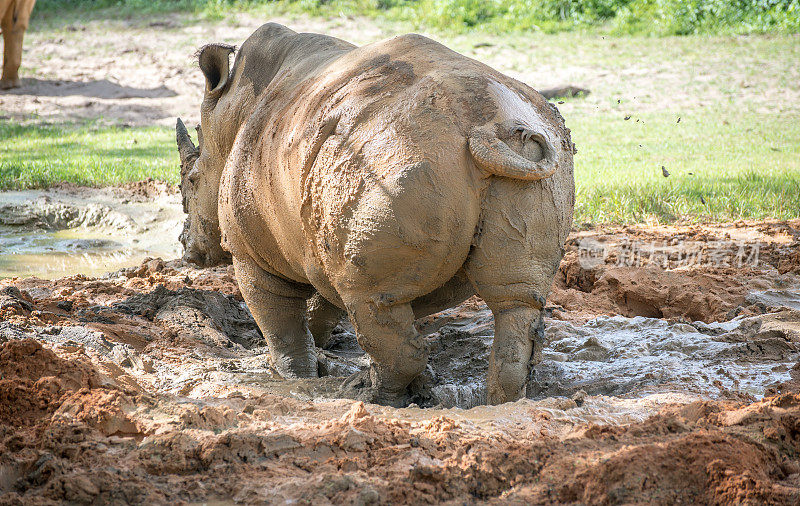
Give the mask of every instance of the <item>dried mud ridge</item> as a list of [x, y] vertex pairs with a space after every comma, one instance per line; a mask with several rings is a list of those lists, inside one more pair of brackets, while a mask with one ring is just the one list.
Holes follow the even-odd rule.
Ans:
[[[794, 308], [800, 272], [799, 222], [713, 227], [584, 231], [573, 236], [550, 300], [545, 362], [533, 372], [531, 398], [499, 407], [446, 408], [480, 401], [481, 376], [492, 331], [491, 319], [479, 299], [417, 323], [429, 336], [432, 352], [429, 369], [415, 387], [419, 403], [443, 407], [392, 409], [333, 397], [344, 376], [367, 364], [344, 323], [327, 350], [318, 350], [321, 369], [331, 375], [315, 380], [285, 382], [272, 373], [261, 336], [244, 306], [229, 267], [203, 270], [157, 258], [99, 279], [77, 275], [52, 281], [31, 278], [0, 281], [0, 504], [187, 502], [212, 501], [380, 504], [452, 502], [553, 503], [760, 503], [797, 504], [800, 499], [800, 365], [800, 307]], [[689, 367], [674, 378], [612, 376], [610, 381], [587, 380], [579, 368], [593, 364], [619, 364], [622, 331], [678, 345], [668, 353], [724, 366], [695, 371]], [[709, 264], [646, 266], [645, 261], [686, 263], [680, 256], [695, 247], [735, 253], [743, 244], [759, 244], [759, 264], [740, 267]], [[637, 266], [619, 261], [633, 242], [664, 242], [675, 256], [640, 254]], [[588, 244], [603, 243], [602, 257], [585, 253]], [[684, 233], [680, 244], [667, 244]], [[702, 398], [706, 387], [714, 399]]]

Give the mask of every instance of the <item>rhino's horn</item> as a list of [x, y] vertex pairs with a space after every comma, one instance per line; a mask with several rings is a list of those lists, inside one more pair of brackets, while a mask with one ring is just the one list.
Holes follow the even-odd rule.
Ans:
[[180, 157], [182, 167], [189, 162], [191, 162], [199, 156], [199, 149], [194, 146], [189, 135], [185, 125], [179, 117], [176, 126], [176, 139]]

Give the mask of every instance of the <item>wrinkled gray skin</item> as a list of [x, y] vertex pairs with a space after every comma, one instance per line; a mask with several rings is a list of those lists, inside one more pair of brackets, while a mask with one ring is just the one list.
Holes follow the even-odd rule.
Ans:
[[406, 35], [358, 48], [346, 42], [319, 34], [298, 34], [280, 25], [267, 23], [246, 40], [229, 69], [230, 46], [209, 44], [199, 52], [199, 64], [207, 82], [201, 111], [202, 139], [196, 150], [179, 120], [178, 139], [185, 185], [190, 185], [188, 254], [201, 263], [212, 264], [231, 252], [237, 280], [246, 302], [269, 344], [274, 365], [284, 377], [309, 377], [318, 374], [313, 344], [323, 345], [344, 309], [354, 326], [360, 344], [373, 360], [369, 373], [346, 382], [343, 393], [374, 402], [396, 405], [407, 403], [407, 385], [426, 367], [427, 353], [413, 320], [455, 305], [477, 292], [494, 313], [496, 330], [487, 379], [488, 402], [496, 404], [521, 398], [531, 365], [540, 359], [542, 312], [571, 225], [574, 202], [573, 145], [560, 114], [533, 89], [420, 35]]

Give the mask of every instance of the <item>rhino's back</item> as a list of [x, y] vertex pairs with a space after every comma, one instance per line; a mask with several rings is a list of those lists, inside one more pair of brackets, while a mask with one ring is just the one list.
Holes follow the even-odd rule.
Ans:
[[319, 99], [308, 101], [299, 117], [315, 117], [313, 135], [304, 136], [307, 143], [299, 152], [301, 208], [304, 234], [313, 252], [307, 259], [306, 270], [311, 279], [330, 280], [339, 293], [346, 286], [367, 284], [381, 291], [392, 291], [396, 300], [411, 300], [445, 283], [465, 261], [479, 217], [482, 180], [469, 158], [465, 137], [472, 125], [485, 123], [495, 115], [491, 100], [485, 100], [485, 77], [471, 68], [475, 63], [429, 39], [411, 35], [359, 48], [331, 63], [307, 95]]

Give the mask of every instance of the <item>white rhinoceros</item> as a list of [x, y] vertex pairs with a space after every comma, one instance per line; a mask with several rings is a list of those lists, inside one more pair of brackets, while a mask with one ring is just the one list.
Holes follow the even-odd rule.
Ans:
[[[532, 88], [421, 35], [405, 35], [361, 47], [325, 35], [300, 33], [270, 22], [246, 39], [229, 69], [230, 45], [210, 44], [199, 51], [199, 65], [206, 79], [199, 148], [194, 148], [179, 120], [178, 135], [185, 184], [190, 186], [187, 257], [208, 265], [230, 253], [243, 297], [268, 342], [275, 368], [287, 378], [318, 375], [312, 332], [325, 335], [344, 309], [355, 327], [358, 341], [372, 359], [371, 370], [362, 377], [360, 396], [366, 400], [396, 405], [407, 402], [407, 385], [426, 367], [426, 349], [413, 324], [416, 318], [453, 306], [476, 292], [493, 312], [496, 328], [487, 381], [487, 401], [495, 404], [520, 398], [531, 366], [540, 356], [543, 306], [563, 253], [563, 245], [571, 226], [574, 202], [573, 145], [560, 113]], [[306, 324], [307, 301], [311, 296], [310, 319]]]

